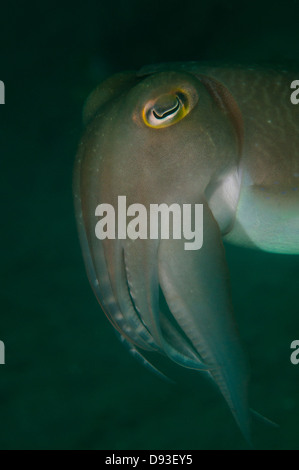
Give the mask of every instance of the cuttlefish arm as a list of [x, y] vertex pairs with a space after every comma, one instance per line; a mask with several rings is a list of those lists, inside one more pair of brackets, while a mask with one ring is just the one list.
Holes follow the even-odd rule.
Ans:
[[[241, 174], [240, 163], [244, 144], [242, 114], [235, 98], [219, 78], [209, 77], [203, 70], [189, 71], [179, 69], [140, 75], [131, 72], [113, 77], [95, 90], [87, 102], [84, 114], [86, 126], [79, 148], [75, 170], [74, 185], [77, 218], [82, 248], [89, 278], [99, 302], [112, 324], [138, 354], [160, 353], [182, 366], [201, 371], [212, 379], [224, 396], [246, 439], [250, 442], [250, 420], [247, 394], [248, 372], [238, 334], [233, 320], [227, 267], [222, 240], [234, 227], [241, 186]], [[108, 204], [117, 209], [119, 196], [126, 196], [127, 206], [137, 203], [143, 205], [149, 214], [151, 204], [177, 204], [181, 208], [186, 204], [203, 204], [203, 247], [197, 250], [185, 250], [183, 240], [117, 237], [98, 240], [95, 230], [99, 215], [96, 211], [99, 204]]]
[[[197, 251], [184, 251], [184, 240], [161, 240], [155, 258], [155, 264], [152, 263], [152, 251], [146, 251], [141, 240], [127, 242], [125, 248], [127, 255], [127, 270], [132, 298], [136, 309], [140, 312], [147, 312], [149, 324], [155, 338], [169, 358], [180, 365], [195, 370], [205, 371], [217, 385], [227, 402], [246, 439], [250, 442], [250, 422], [247, 391], [248, 381], [248, 370], [233, 318], [229, 282], [229, 275], [220, 230], [205, 200], [201, 199], [203, 203], [203, 211], [205, 248]], [[170, 325], [176, 334], [171, 330]]]

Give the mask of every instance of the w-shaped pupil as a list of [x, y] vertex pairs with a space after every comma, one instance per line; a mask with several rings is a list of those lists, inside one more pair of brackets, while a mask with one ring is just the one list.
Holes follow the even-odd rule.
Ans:
[[178, 98], [176, 97], [174, 106], [172, 106], [169, 110], [169, 108], [165, 110], [166, 106], [156, 106], [156, 109], [153, 109], [153, 115], [154, 115], [156, 119], [164, 119], [168, 116], [173, 114], [177, 112], [180, 106], [180, 102]]

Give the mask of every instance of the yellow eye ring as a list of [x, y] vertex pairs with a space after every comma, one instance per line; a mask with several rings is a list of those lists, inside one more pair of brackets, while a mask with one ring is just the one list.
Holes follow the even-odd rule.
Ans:
[[150, 100], [145, 106], [142, 113], [143, 121], [148, 127], [155, 128], [165, 128], [178, 122], [186, 116], [190, 110], [190, 107], [188, 97], [185, 93], [180, 90], [177, 90], [173, 92], [161, 95], [154, 100]]

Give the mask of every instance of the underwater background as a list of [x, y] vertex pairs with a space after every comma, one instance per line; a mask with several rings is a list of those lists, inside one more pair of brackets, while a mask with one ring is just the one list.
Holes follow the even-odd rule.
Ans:
[[[83, 103], [88, 94], [101, 80], [118, 71], [135, 70], [146, 64], [172, 61], [205, 60], [253, 63], [274, 62], [293, 64], [299, 58], [299, 2], [288, 0], [282, 2], [258, 1], [159, 1], [143, 2], [139, 0], [115, 1], [55, 2], [46, 0], [42, 2], [13, 2], [1, 6], [0, 59], [0, 78], [6, 86], [6, 105], [0, 106], [1, 196], [1, 294], [0, 338], [6, 345], [6, 366], [0, 366], [0, 449], [153, 449], [247, 449], [246, 445], [223, 399], [210, 383], [192, 373], [179, 372], [176, 385], [164, 382], [147, 371], [126, 352], [100, 308], [89, 285], [83, 263], [75, 222], [72, 195], [72, 169], [81, 129], [81, 114]], [[236, 319], [251, 366], [250, 401], [252, 407], [281, 426], [278, 430], [257, 422], [254, 426], [254, 441], [257, 449], [299, 449], [299, 367], [290, 363], [290, 343], [299, 338], [299, 257], [276, 255], [227, 246]]]

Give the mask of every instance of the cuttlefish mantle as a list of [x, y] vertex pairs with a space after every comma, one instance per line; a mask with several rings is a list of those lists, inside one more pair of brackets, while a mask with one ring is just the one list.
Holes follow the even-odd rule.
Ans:
[[[233, 317], [228, 271], [223, 242], [280, 253], [299, 254], [299, 109], [290, 102], [290, 85], [295, 77], [290, 73], [257, 68], [213, 66], [193, 62], [147, 67], [138, 72], [128, 72], [115, 75], [97, 87], [87, 101], [84, 111], [84, 131], [79, 147], [74, 176], [74, 194], [81, 244], [90, 282], [104, 312], [129, 348], [149, 366], [148, 353], [159, 353], [183, 367], [200, 371], [211, 379], [221, 391], [246, 439], [250, 441], [251, 436], [248, 397], [248, 369]], [[119, 196], [125, 196], [128, 204], [140, 203], [147, 209], [152, 204], [176, 204], [182, 207], [187, 204], [200, 204], [203, 212], [203, 246], [198, 250], [184, 250], [184, 239], [104, 238], [99, 241], [95, 229], [98, 219], [95, 212], [100, 203], [116, 207]]]

